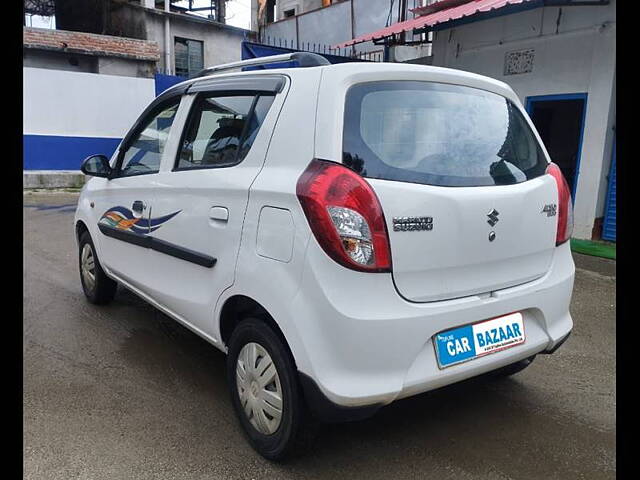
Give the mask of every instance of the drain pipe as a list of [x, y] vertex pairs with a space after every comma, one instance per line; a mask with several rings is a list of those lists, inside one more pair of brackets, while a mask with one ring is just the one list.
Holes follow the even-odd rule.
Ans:
[[165, 38], [165, 72], [167, 75], [171, 75], [171, 60], [170, 37], [170, 20], [169, 16], [170, 8], [170, 0], [165, 0], [165, 24], [164, 28]]

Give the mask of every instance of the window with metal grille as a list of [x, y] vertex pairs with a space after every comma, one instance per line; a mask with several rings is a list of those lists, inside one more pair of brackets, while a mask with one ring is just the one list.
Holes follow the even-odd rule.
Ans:
[[203, 55], [203, 42], [201, 41], [187, 39], [175, 37], [174, 49], [175, 55], [175, 74], [178, 76], [190, 77], [194, 75], [204, 68]]

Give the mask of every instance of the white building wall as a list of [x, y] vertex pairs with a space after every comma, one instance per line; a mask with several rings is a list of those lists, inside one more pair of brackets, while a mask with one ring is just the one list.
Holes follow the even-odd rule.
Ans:
[[[575, 93], [588, 93], [587, 106], [575, 202], [574, 218], [575, 222], [574, 237], [590, 239], [595, 219], [603, 215], [615, 120], [615, 81], [616, 25], [615, 0], [609, 6], [545, 7], [468, 24], [437, 32], [433, 47], [433, 65], [460, 69], [489, 76], [508, 83], [518, 95], [523, 103], [530, 96]], [[522, 49], [535, 49], [533, 72], [514, 75], [504, 75], [505, 53]]]
[[152, 79], [26, 67], [23, 72], [23, 165], [25, 170], [79, 170], [82, 160], [92, 154], [103, 154], [110, 156], [139, 115], [155, 97], [155, 83]]
[[[203, 54], [204, 66], [211, 66], [241, 60], [241, 43], [251, 32], [233, 27], [219, 26], [211, 23], [193, 20], [189, 18], [182, 18], [175, 14], [170, 16], [170, 40], [171, 72], [175, 75], [175, 60], [174, 43], [176, 37], [194, 40], [202, 41], [204, 49]], [[146, 18], [147, 39], [156, 41], [160, 47], [161, 54], [158, 64], [158, 71], [166, 72], [165, 64], [164, 15], [150, 13]]]
[[23, 134], [89, 137], [122, 138], [128, 129], [144, 109], [155, 97], [155, 85], [153, 79], [140, 78], [36, 68], [23, 68]]
[[[394, 2], [392, 9], [389, 0], [346, 0], [334, 3], [322, 9], [322, 0], [278, 0], [276, 7], [278, 14], [276, 22], [266, 25], [261, 32], [263, 40], [272, 39], [281, 40], [289, 42], [299, 40], [299, 48], [306, 49], [307, 43], [330, 46], [346, 41], [363, 34], [385, 27], [388, 19], [391, 24], [397, 22], [399, 17], [398, 7], [400, 2]], [[379, 52], [382, 57], [383, 47], [369, 42], [357, 44], [353, 48], [343, 49], [341, 54], [368, 52]], [[258, 28], [257, 22], [258, 0], [252, 0], [252, 24], [254, 29]], [[282, 12], [298, 5], [298, 18], [285, 19]], [[419, 0], [407, 0], [407, 8], [411, 9], [420, 5]], [[413, 14], [407, 11], [407, 18], [413, 18]], [[407, 34], [409, 39], [413, 38], [411, 34]]]

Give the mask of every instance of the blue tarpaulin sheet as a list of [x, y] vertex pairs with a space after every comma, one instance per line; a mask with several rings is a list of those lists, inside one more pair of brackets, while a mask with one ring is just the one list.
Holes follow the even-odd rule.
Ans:
[[[243, 41], [241, 45], [241, 58], [244, 60], [288, 53], [300, 52], [301, 50], [275, 46]], [[309, 53], [316, 53], [324, 57], [332, 64], [366, 60], [316, 52]], [[245, 70], [258, 69], [287, 68], [296, 67], [296, 62], [283, 62], [281, 63], [255, 67], [245, 67]]]
[[160, 95], [162, 92], [176, 84], [188, 79], [185, 77], [162, 74], [156, 73], [154, 77], [155, 83], [155, 92], [156, 96]]

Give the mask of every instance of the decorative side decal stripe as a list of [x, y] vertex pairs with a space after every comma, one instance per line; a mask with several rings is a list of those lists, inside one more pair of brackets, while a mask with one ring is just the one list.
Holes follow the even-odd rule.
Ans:
[[115, 206], [106, 211], [100, 219], [99, 224], [103, 224], [120, 230], [133, 232], [139, 234], [147, 234], [153, 232], [162, 226], [166, 222], [182, 211], [177, 211], [168, 215], [154, 218], [136, 218], [131, 210], [122, 206]]
[[145, 248], [149, 248], [154, 250], [204, 267], [211, 268], [216, 264], [217, 259], [208, 255], [204, 254], [182, 247], [173, 244], [160, 239], [107, 225], [103, 223], [99, 223], [98, 225], [101, 232], [106, 236]]

